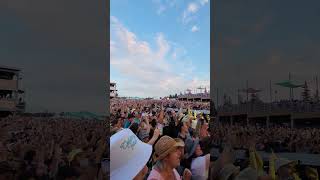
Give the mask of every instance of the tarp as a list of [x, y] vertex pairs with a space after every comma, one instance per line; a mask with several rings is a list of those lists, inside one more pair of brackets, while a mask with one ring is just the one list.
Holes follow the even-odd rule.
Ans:
[[276, 83], [274, 84], [279, 85], [283, 87], [294, 88], [302, 87], [305, 85], [301, 85], [295, 84], [291, 81], [289, 80], [285, 80], [287, 81], [278, 82], [280, 83]]

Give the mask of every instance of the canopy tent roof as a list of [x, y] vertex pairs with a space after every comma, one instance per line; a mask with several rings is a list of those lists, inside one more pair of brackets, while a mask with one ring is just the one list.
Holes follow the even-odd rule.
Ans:
[[274, 83], [277, 85], [281, 85], [279, 86], [290, 88], [296, 88], [305, 86], [303, 85], [294, 84], [292, 81], [288, 80], [285, 80], [287, 81], [278, 82], [280, 83]]

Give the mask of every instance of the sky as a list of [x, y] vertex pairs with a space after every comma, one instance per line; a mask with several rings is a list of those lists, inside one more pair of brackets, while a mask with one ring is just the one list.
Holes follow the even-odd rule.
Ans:
[[0, 2], [0, 65], [16, 67], [22, 69], [22, 86], [26, 93], [27, 112], [42, 112], [46, 110], [51, 112], [74, 111], [81, 111], [85, 110], [101, 114], [105, 114], [107, 108], [106, 97], [106, 87], [107, 77], [106, 68], [107, 64], [106, 49], [106, 25], [105, 6], [95, 1], [81, 0], [57, 0], [53, 1], [49, 0], [6, 0]]
[[176, 93], [185, 92], [186, 89], [195, 89], [200, 86], [210, 88], [210, 1], [206, 0], [141, 0], [137, 1], [121, 0], [110, 0], [110, 49], [111, 53], [110, 62], [110, 80], [116, 82], [119, 96], [142, 97], [161, 97]]
[[[303, 84], [306, 80], [313, 94], [316, 90], [314, 76], [317, 75], [320, 81], [320, 22], [320, 1], [312, 0], [303, 2], [295, 0], [274, 1], [266, 0], [248, 0], [244, 1], [232, 0], [224, 1], [216, 0], [215, 15], [216, 15], [214, 24], [215, 28], [214, 37], [214, 56], [213, 83], [211, 88], [214, 92], [216, 101], [218, 87], [219, 101], [221, 104], [223, 94], [230, 96], [235, 103], [237, 100], [237, 88], [242, 89], [246, 87], [246, 80], [248, 80], [249, 87], [261, 89], [260, 97], [265, 101], [270, 101], [269, 81], [272, 81], [272, 91], [273, 100], [275, 99], [275, 95], [274, 91], [278, 91], [277, 99], [287, 99], [289, 96], [289, 90], [273, 84], [284, 80], [288, 80], [290, 71], [294, 81], [299, 84]], [[295, 98], [300, 99], [301, 95], [301, 89], [295, 89], [294, 94]]]

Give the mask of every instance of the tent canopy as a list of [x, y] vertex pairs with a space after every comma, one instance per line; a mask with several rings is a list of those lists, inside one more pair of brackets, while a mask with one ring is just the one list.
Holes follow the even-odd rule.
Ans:
[[281, 85], [279, 86], [290, 88], [296, 88], [305, 86], [303, 85], [294, 84], [292, 81], [288, 80], [285, 80], [287, 81], [278, 82], [280, 83], [274, 83], [277, 85]]

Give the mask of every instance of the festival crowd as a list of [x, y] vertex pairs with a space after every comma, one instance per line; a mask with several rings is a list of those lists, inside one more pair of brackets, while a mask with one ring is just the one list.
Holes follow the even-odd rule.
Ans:
[[[201, 113], [196, 114], [191, 111], [195, 109], [198, 110], [208, 108], [210, 104], [195, 102], [181, 102], [174, 100], [135, 100], [113, 99], [111, 101], [110, 124], [111, 128], [110, 149], [110, 178], [116, 180], [126, 179], [143, 180], [165, 180], [170, 179], [177, 180], [182, 179], [211, 180], [263, 180], [306, 179], [319, 180], [317, 169], [313, 167], [305, 167], [302, 172], [299, 168], [299, 162], [292, 161], [277, 156], [278, 149], [270, 143], [279, 140], [279, 142], [287, 142], [284, 146], [285, 150], [295, 152], [301, 150], [298, 143], [311, 136], [319, 135], [319, 130], [308, 130], [304, 131], [296, 130], [285, 130], [278, 128], [272, 130], [253, 127], [241, 127], [234, 126], [216, 125], [209, 128], [210, 118], [208, 115]], [[236, 162], [235, 151], [238, 148], [245, 148], [248, 152], [248, 156], [246, 162], [242, 162], [241, 166]], [[263, 150], [267, 151], [268, 149], [272, 152], [268, 162], [264, 162], [257, 151]], [[209, 153], [214, 146], [220, 147], [221, 151], [219, 157], [214, 157]], [[310, 146], [302, 151], [304, 151], [317, 153], [317, 145]], [[292, 136], [295, 134], [303, 139], [294, 140]], [[315, 144], [320, 140], [311, 138]]]
[[236, 123], [232, 125], [228, 124], [217, 124], [211, 128], [211, 132], [213, 144], [216, 147], [221, 147], [225, 139], [226, 135], [230, 132], [235, 136], [236, 140], [234, 147], [237, 149], [249, 149], [248, 141], [247, 140], [251, 138], [255, 138], [257, 143], [255, 148], [259, 151], [271, 152], [272, 149], [275, 152], [292, 152], [303, 153], [320, 154], [320, 128], [302, 128], [304, 129], [291, 128], [283, 126], [262, 127], [247, 125], [243, 126]]
[[88, 180], [101, 180], [107, 178], [107, 136], [107, 130], [104, 121], [92, 120], [85, 120], [65, 118], [13, 116], [0, 119], [0, 180], [9, 180], [13, 179], [22, 180], [71, 180], [75, 179]]

